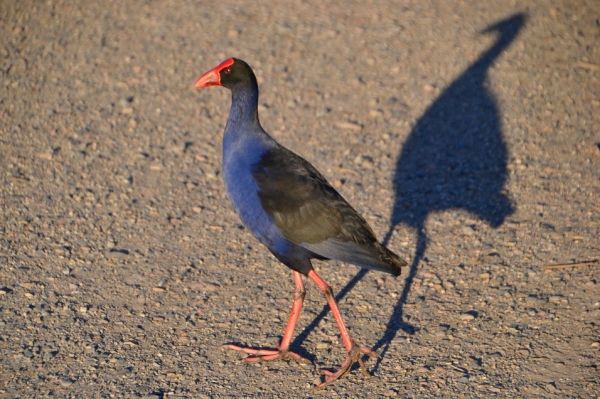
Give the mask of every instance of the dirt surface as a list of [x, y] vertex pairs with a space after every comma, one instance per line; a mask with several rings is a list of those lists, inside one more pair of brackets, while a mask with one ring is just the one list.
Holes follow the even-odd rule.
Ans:
[[[66, 398], [385, 397], [428, 398], [445, 397], [598, 398], [600, 390], [600, 263], [548, 271], [542, 266], [600, 259], [600, 1], [485, 1], [320, 2], [188, 1], [48, 1], [3, 1], [0, 7], [0, 217], [0, 396], [7, 398], [62, 397]], [[219, 88], [192, 90], [196, 77], [231, 55], [251, 63], [261, 86], [260, 115], [263, 125], [278, 141], [311, 161], [366, 218], [388, 246], [410, 262], [400, 279], [333, 262], [316, 264], [317, 271], [333, 286], [353, 338], [382, 355], [366, 362], [373, 376], [366, 379], [358, 369], [324, 391], [310, 391], [320, 377], [316, 369], [293, 362], [241, 365], [241, 354], [219, 348], [227, 341], [273, 348], [283, 331], [292, 297], [291, 273], [244, 229], [227, 201], [220, 174], [221, 138], [230, 104], [229, 91]], [[318, 289], [308, 282], [308, 296], [292, 347], [320, 368], [338, 367], [345, 356], [335, 323]]]

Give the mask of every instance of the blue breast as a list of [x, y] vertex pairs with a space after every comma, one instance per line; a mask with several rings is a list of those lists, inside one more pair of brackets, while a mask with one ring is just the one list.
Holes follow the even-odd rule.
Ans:
[[223, 141], [223, 173], [226, 190], [235, 210], [243, 222], [256, 237], [262, 243], [274, 252], [283, 251], [289, 244], [283, 236], [270, 217], [263, 209], [258, 194], [259, 189], [253, 178], [252, 173], [255, 164], [260, 161], [262, 155], [276, 144], [272, 139], [268, 140], [259, 135], [249, 134], [241, 134], [231, 129], [226, 129]]

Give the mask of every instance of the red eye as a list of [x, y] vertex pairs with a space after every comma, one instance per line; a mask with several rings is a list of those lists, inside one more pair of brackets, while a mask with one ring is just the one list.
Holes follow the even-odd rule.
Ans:
[[227, 68], [223, 71], [227, 74], [231, 74], [231, 69], [229, 68]]

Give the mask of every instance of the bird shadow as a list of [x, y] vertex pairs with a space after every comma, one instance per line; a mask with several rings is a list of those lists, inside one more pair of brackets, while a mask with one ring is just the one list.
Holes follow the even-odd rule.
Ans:
[[[415, 255], [411, 263], [404, 286], [382, 336], [372, 348], [381, 354], [372, 372], [376, 372], [392, 341], [400, 330], [413, 335], [419, 328], [408, 323], [405, 313], [405, 307], [419, 264], [424, 258], [428, 245], [425, 223], [429, 214], [449, 210], [466, 210], [496, 229], [515, 209], [504, 189], [507, 178], [507, 148], [503, 138], [499, 109], [493, 93], [489, 88], [487, 76], [488, 71], [498, 57], [515, 39], [525, 24], [526, 14], [518, 13], [487, 28], [482, 33], [497, 33], [496, 41], [450, 85], [438, 97], [417, 122], [403, 146], [397, 162], [394, 178], [395, 197], [390, 227], [382, 243], [389, 244], [396, 227], [402, 224], [413, 228], [417, 234]], [[299, 348], [301, 344], [327, 314], [330, 307], [326, 306], [315, 318], [294, 340], [293, 346]], [[367, 273], [367, 269], [361, 269], [336, 296], [336, 300], [341, 301]]]

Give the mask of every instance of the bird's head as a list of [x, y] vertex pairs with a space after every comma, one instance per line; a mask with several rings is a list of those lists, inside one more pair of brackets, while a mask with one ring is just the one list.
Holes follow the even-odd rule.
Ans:
[[252, 79], [255, 79], [254, 74], [248, 64], [242, 60], [234, 58], [228, 58], [219, 65], [205, 73], [198, 79], [194, 85], [195, 88], [202, 88], [212, 86], [221, 86], [232, 89], [239, 85], [245, 86], [251, 83]]

